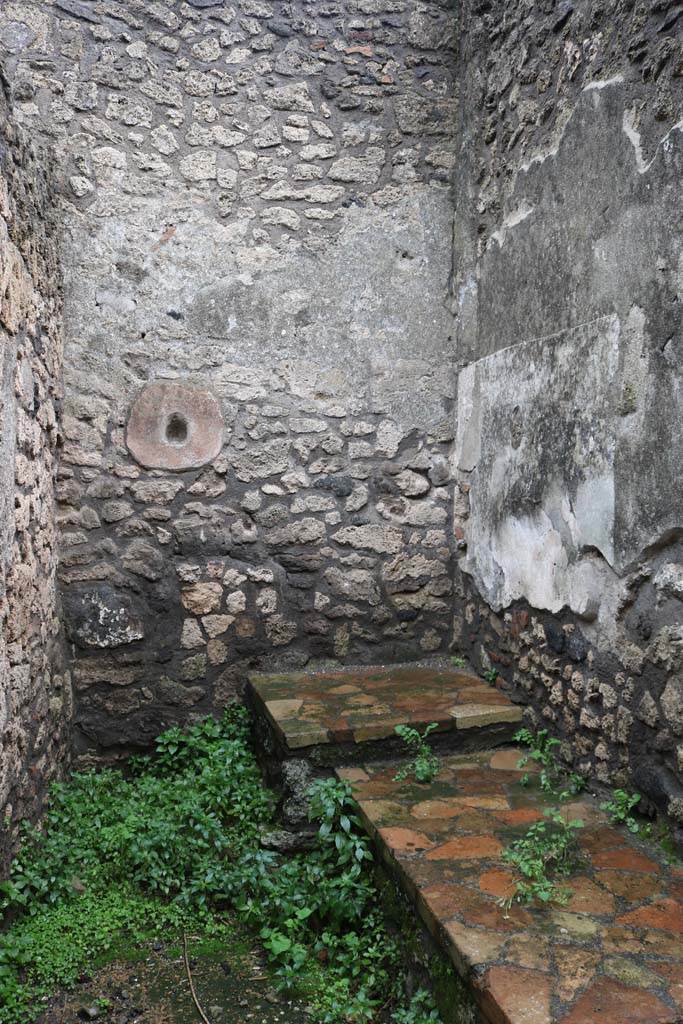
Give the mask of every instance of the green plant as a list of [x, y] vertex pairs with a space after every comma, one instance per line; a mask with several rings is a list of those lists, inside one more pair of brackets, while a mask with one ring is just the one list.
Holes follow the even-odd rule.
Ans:
[[517, 881], [514, 894], [505, 901], [507, 907], [514, 901], [528, 903], [536, 901], [566, 903], [570, 894], [569, 890], [558, 885], [557, 878], [567, 876], [577, 862], [578, 856], [577, 832], [584, 826], [580, 819], [567, 820], [556, 807], [546, 810], [544, 819], [532, 824], [523, 837], [512, 843], [502, 854], [503, 859], [514, 866], [522, 877]]
[[316, 782], [310, 789], [310, 817], [319, 823], [316, 848], [304, 856], [291, 859], [279, 865], [277, 873], [260, 869], [239, 871], [240, 896], [236, 905], [247, 919], [261, 924], [260, 934], [282, 988], [294, 988], [310, 958], [320, 958], [344, 968], [346, 976], [364, 962], [358, 950], [373, 948], [372, 932], [378, 929], [380, 921], [375, 911], [376, 895], [366, 868], [372, 859], [367, 838], [361, 829], [349, 784], [329, 779]]
[[[567, 876], [578, 859], [577, 831], [584, 826], [581, 820], [567, 818], [556, 806], [545, 810], [543, 819], [531, 825], [525, 834], [503, 851], [503, 859], [514, 866], [521, 876], [516, 882], [513, 894], [502, 902], [509, 907], [513, 901], [531, 903], [536, 901], [566, 903], [570, 895], [570, 890], [558, 884], [558, 879]], [[530, 749], [517, 761], [520, 770], [532, 762], [538, 766], [538, 780], [542, 791], [563, 801], [579, 793], [585, 786], [585, 779], [577, 773], [567, 772], [554, 756], [560, 741], [551, 737], [546, 729], [534, 733], [523, 727], [514, 736], [515, 740], [526, 745]], [[521, 785], [528, 786], [532, 779], [528, 773], [520, 779]]]
[[396, 781], [402, 781], [413, 775], [418, 783], [431, 783], [438, 773], [440, 765], [439, 759], [434, 755], [426, 741], [427, 737], [438, 728], [438, 723], [432, 723], [425, 728], [423, 733], [412, 727], [403, 725], [395, 727], [395, 732], [406, 744], [414, 756], [410, 762], [398, 771], [394, 777]]
[[680, 863], [680, 857], [676, 843], [672, 833], [671, 827], [666, 821], [642, 822], [632, 815], [631, 811], [635, 810], [642, 799], [639, 793], [629, 793], [622, 789], [615, 789], [612, 793], [611, 799], [601, 803], [601, 809], [609, 813], [611, 823], [624, 825], [628, 830], [642, 839], [650, 841], [658, 847], [660, 854], [667, 864]]
[[25, 826], [21, 849], [0, 892], [0, 908], [12, 922], [0, 935], [0, 1024], [25, 1024], [35, 1019], [41, 1000], [58, 986], [71, 986], [82, 972], [119, 957], [141, 956], [139, 947], [155, 936], [178, 944], [185, 930], [204, 938], [226, 936], [225, 910], [229, 907], [260, 938], [278, 986], [305, 992], [317, 1024], [360, 1024], [376, 1019], [379, 1008], [404, 1003], [399, 946], [388, 933], [373, 878], [370, 843], [362, 828], [349, 784], [331, 779], [316, 782], [310, 790], [310, 813], [318, 828], [314, 850], [286, 858], [260, 848], [260, 833], [273, 825], [274, 796], [264, 788], [250, 742], [250, 720], [245, 708], [234, 706], [218, 721], [209, 718], [184, 731], [172, 728], [157, 739], [155, 754], [130, 760], [127, 777], [121, 771], [82, 772], [52, 789], [50, 804], [40, 830]]
[[357, 806], [353, 798], [350, 783], [326, 779], [315, 782], [309, 792], [309, 816], [311, 821], [319, 821], [318, 838], [324, 847], [334, 846], [334, 855], [339, 865], [356, 865], [372, 860], [368, 841], [356, 812]]
[[645, 838], [651, 839], [657, 845], [662, 856], [667, 864], [676, 864], [680, 865], [681, 859], [675, 839], [672, 830], [671, 825], [663, 821], [658, 821], [652, 825], [648, 824], [642, 827], [648, 831], [643, 833]]
[[424, 989], [418, 989], [414, 994], [407, 1005], [394, 1011], [391, 1020], [393, 1024], [432, 1024], [432, 1022], [440, 1022], [440, 1017], [431, 994]]
[[466, 663], [465, 659], [461, 656], [451, 656], [450, 660], [452, 665], [457, 668], [461, 668], [465, 667]]
[[[522, 769], [531, 761], [539, 766], [539, 783], [542, 790], [547, 793], [556, 796], [561, 800], [565, 800], [580, 793], [585, 788], [585, 780], [579, 773], [569, 772], [557, 761], [554, 751], [560, 745], [557, 739], [550, 737], [548, 730], [540, 730], [535, 734], [527, 728], [521, 728], [513, 737], [516, 742], [522, 743], [530, 748], [520, 759], [517, 766]], [[527, 772], [520, 781], [523, 786], [529, 785], [531, 778]]]
[[354, 988], [352, 979], [339, 971], [332, 978], [328, 977], [326, 985], [318, 985], [309, 1005], [313, 1020], [320, 1024], [361, 1024], [361, 1022], [371, 1022], [375, 1019], [380, 1000], [372, 997], [364, 986]]
[[219, 723], [209, 719], [192, 727], [170, 752], [167, 734], [158, 740], [159, 760], [139, 759], [132, 780], [113, 770], [76, 773], [68, 783], [53, 786], [49, 808], [40, 829], [23, 826], [22, 844], [6, 882], [0, 886], [0, 909], [13, 918], [11, 927], [0, 933], [0, 1023], [32, 1020], [31, 1008], [56, 985], [71, 985], [85, 966], [112, 958], [122, 949], [167, 930], [176, 931], [191, 919], [208, 925], [211, 905], [218, 903], [225, 887], [224, 861], [257, 844], [260, 826], [269, 819], [274, 800], [261, 784], [259, 769], [248, 747], [249, 721], [243, 708], [230, 709]]
[[483, 673], [483, 678], [492, 685], [496, 683], [498, 676], [498, 672], [495, 668], [491, 668]]
[[651, 825], [642, 825], [629, 813], [640, 803], [641, 797], [638, 793], [631, 794], [621, 789], [614, 789], [611, 800], [601, 803], [601, 809], [609, 812], [611, 823], [624, 824], [633, 834], [640, 834], [647, 838], [651, 833]]

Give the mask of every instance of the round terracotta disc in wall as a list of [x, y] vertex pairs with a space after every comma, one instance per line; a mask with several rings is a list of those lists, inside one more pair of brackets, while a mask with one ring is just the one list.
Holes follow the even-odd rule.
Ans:
[[182, 382], [154, 382], [144, 387], [132, 406], [127, 427], [126, 443], [131, 454], [143, 467], [175, 470], [185, 470], [199, 467], [214, 459], [220, 451], [223, 443], [223, 417], [217, 400], [211, 392]]

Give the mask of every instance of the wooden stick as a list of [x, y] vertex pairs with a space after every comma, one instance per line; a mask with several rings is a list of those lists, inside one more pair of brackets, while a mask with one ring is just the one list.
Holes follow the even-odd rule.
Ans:
[[187, 944], [187, 938], [185, 930], [183, 930], [183, 942], [184, 960], [186, 972], [192, 997], [197, 1010], [204, 1024], [212, 1024], [204, 1012], [199, 1002], [194, 985], [190, 969]]

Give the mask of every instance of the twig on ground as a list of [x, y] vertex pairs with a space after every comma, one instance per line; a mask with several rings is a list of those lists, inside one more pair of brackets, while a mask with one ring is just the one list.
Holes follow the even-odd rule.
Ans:
[[187, 941], [187, 936], [185, 930], [183, 930], [183, 946], [184, 960], [187, 977], [192, 997], [197, 1010], [204, 1024], [211, 1024], [211, 1022], [204, 1012], [199, 1002], [194, 985], [191, 973], [188, 954]]

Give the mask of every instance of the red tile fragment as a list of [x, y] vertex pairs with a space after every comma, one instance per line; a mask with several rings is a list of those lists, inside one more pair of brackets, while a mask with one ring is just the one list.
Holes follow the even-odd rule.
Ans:
[[506, 899], [514, 893], [515, 883], [515, 876], [510, 872], [505, 870], [493, 869], [482, 874], [479, 880], [479, 887], [481, 891], [498, 898]]
[[622, 849], [628, 846], [626, 845], [624, 834], [610, 827], [602, 827], [598, 828], [585, 829], [580, 838], [580, 844], [583, 849], [591, 853], [600, 853], [612, 849]]
[[648, 961], [648, 967], [655, 971], [664, 978], [668, 986], [668, 991], [670, 996], [679, 1008], [683, 1009], [683, 964], [679, 963], [669, 964]]
[[554, 1024], [550, 1009], [551, 991], [551, 978], [543, 972], [510, 966], [496, 966], [489, 969], [479, 984], [480, 989], [479, 1002], [487, 1020], [494, 1024]]
[[410, 829], [398, 827], [379, 828], [379, 834], [390, 849], [395, 852], [410, 853], [422, 850], [427, 850], [433, 845], [432, 841], [422, 833]]
[[426, 855], [428, 860], [455, 859], [476, 859], [497, 857], [502, 852], [502, 845], [495, 837], [488, 835], [474, 835], [455, 838], [433, 849]]
[[576, 946], [555, 944], [553, 948], [554, 958], [559, 972], [559, 976], [556, 993], [560, 1000], [569, 1002], [593, 980], [602, 957], [599, 951], [586, 950]]
[[543, 818], [543, 810], [532, 807], [525, 807], [523, 808], [517, 808], [505, 811], [496, 812], [495, 817], [505, 824], [512, 825], [519, 825], [530, 824]]
[[683, 906], [673, 900], [667, 899], [663, 899], [649, 903], [644, 906], [623, 915], [617, 919], [617, 924], [657, 929], [679, 934], [683, 933]]
[[585, 913], [597, 915], [613, 915], [615, 910], [615, 902], [613, 896], [586, 877], [572, 877], [567, 886], [571, 889], [571, 895], [565, 909], [574, 913]]
[[445, 881], [424, 887], [419, 893], [430, 915], [441, 921], [457, 917], [470, 927], [482, 927], [503, 933], [517, 930], [531, 924], [532, 920], [528, 913], [517, 906], [513, 906], [507, 914], [493, 897], [463, 885]]
[[[606, 869], [596, 872], [595, 880], [615, 895], [636, 903], [660, 893], [653, 889], [653, 880], [651, 876], [645, 873], [636, 873], [617, 871]], [[666, 895], [663, 891], [660, 895]]]
[[[489, 762], [490, 768], [498, 770], [514, 771], [518, 771], [518, 764], [524, 754], [518, 747], [513, 748], [507, 748], [496, 751], [492, 756]], [[534, 765], [532, 770], [536, 770]]]
[[660, 871], [660, 867], [657, 863], [630, 847], [624, 846], [617, 849], [612, 849], [594, 853], [592, 857], [593, 865], [598, 868], [611, 868], [637, 872], [648, 872], [655, 873]]
[[677, 1013], [666, 1006], [657, 996], [646, 990], [636, 989], [605, 977], [599, 977], [589, 987], [565, 1016], [560, 1018], [561, 1024], [675, 1024]]

